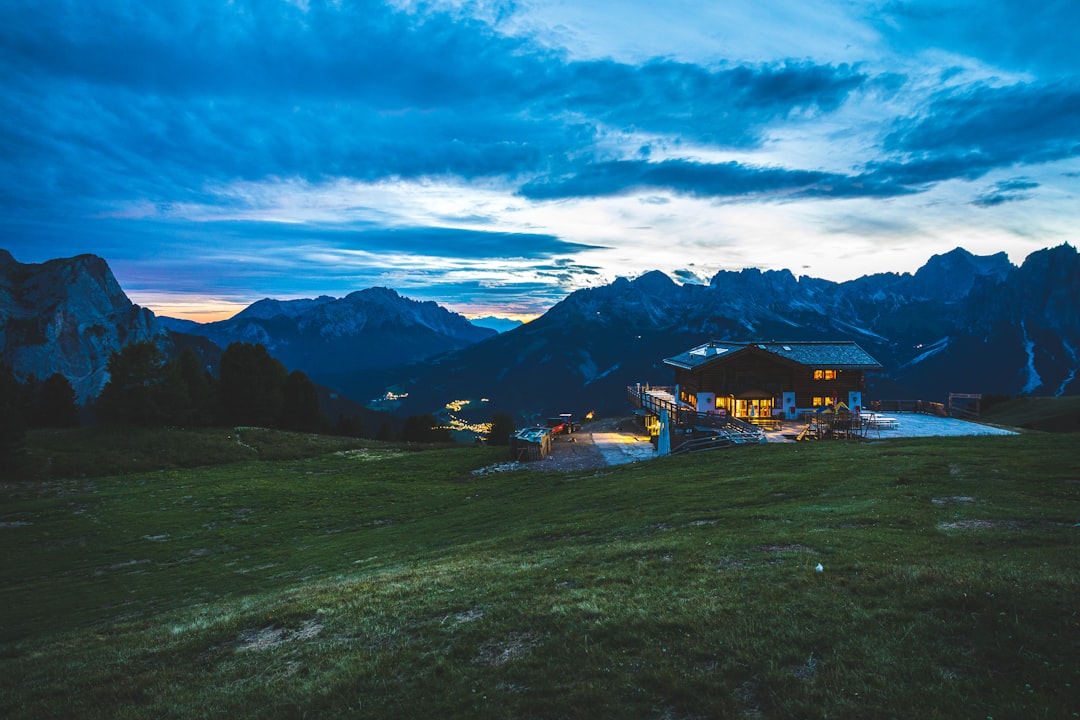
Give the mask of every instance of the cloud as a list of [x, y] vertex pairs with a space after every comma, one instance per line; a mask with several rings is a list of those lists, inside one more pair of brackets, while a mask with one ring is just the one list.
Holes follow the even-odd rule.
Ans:
[[316, 244], [344, 251], [360, 251], [373, 254], [392, 254], [465, 259], [547, 259], [556, 255], [592, 249], [596, 246], [566, 241], [550, 234], [483, 231], [442, 227], [398, 227], [392, 228], [325, 224], [317, 225], [277, 223], [239, 223], [209, 223], [204, 231], [209, 235], [223, 233], [238, 240], [245, 239], [273, 240], [278, 245]]
[[76, 12], [71, 4], [45, 1], [28, 12], [0, 9], [5, 38], [0, 64], [9, 85], [0, 101], [1, 188], [19, 204], [44, 196], [64, 203], [146, 200], [151, 202], [206, 201], [208, 184], [276, 178], [300, 178], [315, 183], [339, 176], [364, 181], [452, 176], [463, 179], [505, 178], [508, 183], [552, 171], [570, 172], [583, 159], [610, 160], [597, 142], [610, 133], [648, 132], [735, 147], [755, 147], [770, 123], [790, 117], [833, 111], [867, 79], [853, 67], [786, 62], [712, 67], [662, 60], [634, 65], [607, 60], [575, 61], [525, 39], [500, 35], [490, 26], [453, 12], [408, 13], [375, 3], [357, 5], [315, 1], [298, 6], [254, 1], [227, 3], [194, 2], [168, 6], [101, 3], [93, 12]]
[[691, 269], [677, 269], [672, 271], [674, 278], [681, 283], [688, 284], [707, 284], [707, 281]]
[[898, 50], [909, 53], [942, 48], [954, 54], [977, 58], [988, 64], [1012, 70], [1037, 72], [1050, 76], [1076, 72], [1075, 34], [1065, 29], [1080, 27], [1080, 6], [1072, 0], [1047, 0], [1034, 6], [1027, 0], [996, 0], [990, 3], [979, 0], [893, 0], [880, 6], [873, 4], [867, 18]]
[[1038, 188], [1040, 184], [1024, 178], [1018, 178], [1010, 180], [1002, 181], [995, 184], [992, 189], [985, 192], [975, 199], [972, 204], [981, 207], [991, 207], [1022, 200], [1029, 199], [1032, 195], [1025, 191]]
[[[979, 227], [982, 238], [1012, 238], [1029, 218], [1007, 222], [1008, 205], [1040, 191], [1024, 209], [1030, 216], [1044, 199], [1075, 195], [1080, 98], [1071, 28], [1080, 5], [1052, 0], [1035, 11], [1019, 2], [891, 0], [866, 6], [833, 0], [817, 3], [773, 0], [744, 8], [705, 2], [577, 4], [540, 0], [397, 0], [359, 3], [336, 0], [196, 0], [180, 3], [35, 1], [0, 5], [0, 237], [21, 259], [99, 252], [132, 281], [265, 294], [353, 290], [366, 284], [453, 289], [505, 299], [518, 293], [557, 294], [617, 273], [632, 275], [691, 252], [703, 266], [800, 264], [861, 237], [939, 237]], [[1066, 233], [1072, 214], [1064, 207], [1040, 220]], [[838, 272], [840, 257], [830, 253], [829, 272]]]
[[610, 126], [665, 134], [729, 147], [754, 147], [760, 142], [763, 130], [770, 122], [795, 115], [834, 111], [867, 77], [848, 65], [830, 66], [811, 63], [772, 63], [712, 69], [693, 64], [656, 60], [637, 66], [608, 61], [575, 62], [568, 65], [550, 78], [556, 82], [539, 95], [536, 102], [551, 111], [561, 106]]
[[881, 183], [872, 176], [852, 176], [826, 172], [750, 166], [736, 162], [706, 163], [683, 160], [651, 162], [636, 159], [584, 165], [573, 175], [539, 179], [523, 185], [521, 195], [533, 199], [554, 199], [574, 197], [593, 197], [626, 194], [632, 192], [665, 189], [675, 193], [704, 198], [746, 198], [762, 200], [802, 197], [846, 197], [898, 195], [909, 191], [896, 183]]
[[884, 148], [902, 159], [868, 163], [868, 176], [880, 181], [915, 186], [956, 178], [976, 179], [995, 169], [1025, 164], [1044, 163], [1080, 156], [1080, 142], [1075, 131], [1080, 125], [1080, 87], [1073, 83], [1055, 82], [1038, 84], [1030, 83], [998, 87], [982, 84], [943, 91], [931, 103], [923, 115], [898, 120], [884, 142]]

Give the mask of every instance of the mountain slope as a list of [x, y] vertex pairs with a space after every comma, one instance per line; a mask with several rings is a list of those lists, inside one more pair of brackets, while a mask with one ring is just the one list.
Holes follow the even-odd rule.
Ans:
[[168, 343], [167, 333], [150, 311], [133, 304], [123, 292], [105, 261], [93, 255], [82, 255], [74, 258], [52, 260], [42, 264], [21, 264], [6, 251], [0, 249], [0, 359], [9, 364], [23, 381], [31, 375], [43, 379], [58, 371], [69, 379], [80, 402], [96, 396], [107, 381], [106, 365], [112, 352], [127, 344], [142, 341]]
[[496, 331], [471, 325], [463, 316], [451, 312], [433, 302], [420, 302], [406, 298], [387, 288], [371, 288], [352, 293], [340, 299], [323, 296], [313, 299], [283, 301], [270, 299], [258, 301], [228, 320], [204, 324], [176, 324], [187, 333], [201, 335], [224, 347], [233, 342], [261, 343], [290, 369], [300, 369], [314, 378], [327, 378], [339, 373], [395, 366], [455, 350], [496, 335]]
[[932, 258], [915, 274], [879, 274], [844, 283], [795, 276], [787, 271], [718, 272], [708, 286], [676, 284], [661, 272], [650, 272], [632, 281], [621, 278], [610, 285], [575, 292], [536, 321], [482, 343], [398, 373], [396, 381], [411, 394], [401, 412], [428, 411], [455, 397], [488, 397], [492, 408], [512, 410], [530, 421], [558, 412], [618, 412], [625, 408], [625, 387], [635, 383], [670, 384], [671, 375], [661, 360], [709, 339], [856, 340], [887, 368], [884, 373], [870, 378], [870, 392], [880, 398], [942, 399], [949, 392], [1080, 394], [1076, 379], [1080, 341], [1080, 261], [1075, 248], [1065, 245], [1031, 254], [1020, 268], [1009, 264], [1003, 253], [980, 258], [960, 249]]

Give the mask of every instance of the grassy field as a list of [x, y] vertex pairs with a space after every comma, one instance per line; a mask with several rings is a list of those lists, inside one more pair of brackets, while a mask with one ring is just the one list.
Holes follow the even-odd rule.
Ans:
[[260, 431], [146, 434], [135, 441], [84, 432], [33, 436], [25, 479], [1, 486], [0, 717], [13, 718], [569, 717], [676, 718], [1073, 718], [1080, 710], [1080, 435], [1031, 432], [1007, 438], [956, 438], [759, 446], [659, 460], [582, 474], [473, 473], [504, 459], [504, 449], [475, 447], [421, 449]]
[[999, 424], [1051, 432], [1080, 432], [1080, 397], [1025, 397], [1015, 398], [993, 406], [982, 419]]

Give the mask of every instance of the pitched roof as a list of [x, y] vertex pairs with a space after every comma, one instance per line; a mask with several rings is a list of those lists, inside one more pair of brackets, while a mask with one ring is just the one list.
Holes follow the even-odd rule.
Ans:
[[827, 342], [811, 341], [769, 342], [764, 343], [711, 341], [664, 360], [665, 364], [688, 370], [756, 348], [792, 362], [811, 367], [853, 370], [882, 370], [881, 364], [855, 343], [850, 341]]

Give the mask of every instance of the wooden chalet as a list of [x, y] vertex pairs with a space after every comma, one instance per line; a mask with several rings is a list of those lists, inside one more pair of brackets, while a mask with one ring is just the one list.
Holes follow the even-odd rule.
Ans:
[[795, 420], [803, 413], [821, 411], [842, 403], [857, 416], [862, 410], [866, 373], [884, 369], [878, 362], [854, 342], [820, 342], [793, 341], [760, 343], [744, 342], [708, 342], [663, 361], [674, 370], [676, 383], [672, 393], [681, 407], [693, 408], [699, 413], [717, 414], [752, 420], [773, 418]]

